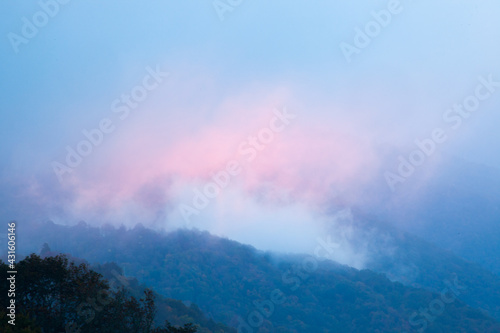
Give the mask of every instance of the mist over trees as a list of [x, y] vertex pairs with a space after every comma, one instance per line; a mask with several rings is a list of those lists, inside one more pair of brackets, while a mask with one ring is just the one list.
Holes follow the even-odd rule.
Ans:
[[[160, 330], [195, 329], [184, 324], [194, 323], [199, 332], [234, 332], [238, 329], [261, 333], [270, 332], [400, 332], [427, 327], [434, 332], [499, 332], [499, 323], [487, 315], [486, 304], [480, 310], [466, 305], [462, 299], [470, 289], [476, 288], [476, 292], [468, 295], [484, 295], [494, 283], [473, 287], [468, 277], [483, 273], [474, 266], [467, 265], [449, 256], [442, 258], [441, 268], [451, 264], [458, 273], [455, 277], [459, 286], [467, 285], [467, 290], [460, 289], [439, 315], [433, 315], [427, 319], [422, 311], [441, 297], [443, 283], [435, 268], [419, 264], [432, 287], [427, 290], [390, 281], [385, 275], [368, 270], [357, 270], [328, 260], [317, 262], [313, 269], [303, 263], [314, 259], [305, 255], [281, 255], [259, 251], [250, 246], [211, 235], [207, 232], [181, 230], [170, 233], [161, 233], [139, 226], [131, 230], [106, 227], [97, 229], [81, 223], [73, 227], [44, 224], [44, 235], [36, 230], [44, 258], [32, 255], [19, 264], [25, 275], [39, 282], [47, 280], [61, 288], [39, 290], [59, 301], [44, 303], [44, 297], [27, 308], [26, 319], [38, 325], [46, 324], [34, 314], [41, 309], [50, 313], [59, 327], [74, 322], [82, 327], [95, 325], [116, 320], [124, 332], [135, 329], [154, 329], [156, 324]], [[490, 300], [486, 295], [480, 299], [491, 304], [491, 312], [495, 313], [494, 302], [496, 290], [490, 290]], [[68, 253], [66, 257], [57, 256], [60, 252]], [[486, 284], [490, 276], [482, 275]], [[84, 260], [93, 264], [91, 270]], [[426, 259], [428, 255], [423, 250], [421, 254]], [[29, 267], [37, 267], [34, 274]], [[67, 281], [80, 281], [73, 285]], [[163, 324], [165, 319], [173, 324]], [[148, 292], [146, 286], [155, 290]]]

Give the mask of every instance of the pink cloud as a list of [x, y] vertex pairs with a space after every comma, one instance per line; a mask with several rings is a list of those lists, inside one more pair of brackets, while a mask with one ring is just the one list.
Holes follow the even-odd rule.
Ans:
[[274, 139], [261, 150], [256, 150], [255, 159], [249, 161], [239, 148], [243, 142], [249, 147], [248, 138], [270, 128], [270, 121], [276, 116], [273, 112], [277, 106], [286, 105], [291, 100], [289, 93], [283, 89], [262, 99], [245, 96], [226, 101], [205, 122], [190, 122], [189, 116], [180, 116], [175, 124], [166, 121], [163, 131], [147, 131], [155, 126], [146, 126], [162, 121], [161, 114], [152, 112], [155, 118], [141, 120], [120, 133], [108, 144], [103, 146], [97, 157], [79, 167], [65, 185], [75, 196], [72, 209], [78, 214], [85, 214], [90, 211], [97, 211], [99, 216], [121, 211], [152, 211], [166, 209], [178, 196], [177, 189], [195, 183], [202, 184], [211, 180], [213, 174], [223, 169], [230, 160], [239, 160], [243, 171], [230, 183], [241, 191], [270, 204], [299, 201], [309, 204], [320, 204], [333, 192], [361, 186], [371, 178], [377, 170], [378, 162], [372, 150], [370, 137], [346, 119], [329, 122], [320, 115], [302, 110], [293, 110], [289, 107], [289, 112], [297, 116], [280, 132], [274, 133]]

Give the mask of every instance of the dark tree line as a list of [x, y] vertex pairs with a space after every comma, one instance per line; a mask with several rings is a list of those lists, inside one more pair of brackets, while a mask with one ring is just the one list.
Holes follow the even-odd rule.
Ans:
[[[0, 328], [0, 332], [20, 332], [29, 333], [33, 332], [76, 333], [110, 333], [114, 332], [133, 333], [193, 333], [197, 331], [197, 327], [192, 324], [187, 324], [182, 327], [174, 327], [167, 321], [162, 327], [154, 327], [154, 321], [156, 312], [155, 297], [151, 290], [145, 289], [143, 297], [138, 299], [129, 295], [128, 291], [123, 288], [116, 290], [111, 289], [107, 280], [83, 263], [78, 265], [69, 261], [67, 257], [61, 255], [45, 258], [32, 254], [17, 264], [16, 289], [16, 326], [14, 327], [3, 320]], [[0, 283], [1, 295], [7, 295], [8, 285], [7, 279], [3, 278]], [[3, 277], [7, 275], [8, 266], [0, 260], [0, 268]], [[2, 310], [8, 306], [7, 299], [2, 297]], [[3, 310], [1, 318], [7, 318]]]

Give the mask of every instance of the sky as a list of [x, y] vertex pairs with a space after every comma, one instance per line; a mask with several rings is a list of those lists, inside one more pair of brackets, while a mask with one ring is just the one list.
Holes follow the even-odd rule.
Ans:
[[[499, 169], [500, 107], [500, 4], [496, 1], [317, 1], [253, 1], [237, 0], [203, 1], [70, 1], [42, 0], [38, 2], [1, 2], [0, 7], [0, 139], [1, 214], [8, 220], [44, 221], [48, 219], [64, 224], [74, 224], [83, 219], [92, 225], [109, 224], [131, 226], [139, 222], [154, 228], [197, 227], [268, 249], [306, 250], [328, 220], [324, 213], [329, 207], [368, 203], [381, 196], [397, 197], [406, 178], [418, 173], [433, 174], [439, 167], [439, 156], [445, 153]], [[400, 157], [419, 165], [405, 175]]]

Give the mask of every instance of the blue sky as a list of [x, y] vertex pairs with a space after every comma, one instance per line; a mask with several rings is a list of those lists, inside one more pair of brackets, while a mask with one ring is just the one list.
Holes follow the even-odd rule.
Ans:
[[[180, 202], [189, 201], [191, 188], [207, 181], [208, 175], [229, 159], [246, 134], [258, 131], [272, 114], [273, 108], [285, 106], [297, 114], [297, 120], [277, 140], [231, 189], [250, 200], [249, 207], [265, 199], [297, 203], [304, 211], [316, 209], [320, 197], [327, 197], [331, 188], [364, 188], [367, 184], [383, 180], [385, 170], [394, 171], [398, 165], [397, 155], [379, 153], [388, 147], [406, 156], [415, 149], [414, 140], [428, 138], [436, 127], [445, 127], [442, 114], [474, 92], [482, 77], [500, 81], [500, 21], [500, 4], [495, 1], [353, 1], [348, 3], [337, 1], [239, 1], [159, 1], [67, 2], [55, 10], [52, 1], [0, 3], [0, 45], [1, 175], [3, 194], [12, 203], [2, 209], [12, 218], [25, 213], [26, 207], [41, 219], [50, 218], [66, 222], [101, 217], [112, 224], [126, 215], [133, 221], [138, 215], [159, 225], [180, 216], [170, 214]], [[481, 104], [437, 149], [479, 163], [499, 167], [500, 88]], [[64, 162], [67, 146], [75, 148], [83, 138], [82, 130], [96, 128], [102, 119], [111, 118], [117, 128], [61, 182], [53, 171], [53, 161]], [[147, 67], [170, 73], [124, 121], [119, 121], [110, 104], [139, 85], [148, 74]], [[340, 47], [341, 43], [355, 44], [356, 28], [363, 30], [374, 20], [374, 15], [393, 6], [399, 10], [348, 62]], [[44, 6], [48, 3], [54, 14], [27, 43], [13, 46], [12, 34], [23, 37], [24, 17], [31, 23]], [[219, 16], [214, 4], [224, 3], [232, 8]], [[290, 166], [292, 181], [276, 172]], [[206, 220], [216, 220], [211, 209]], [[421, 166], [430, 170], [431, 163]]]

